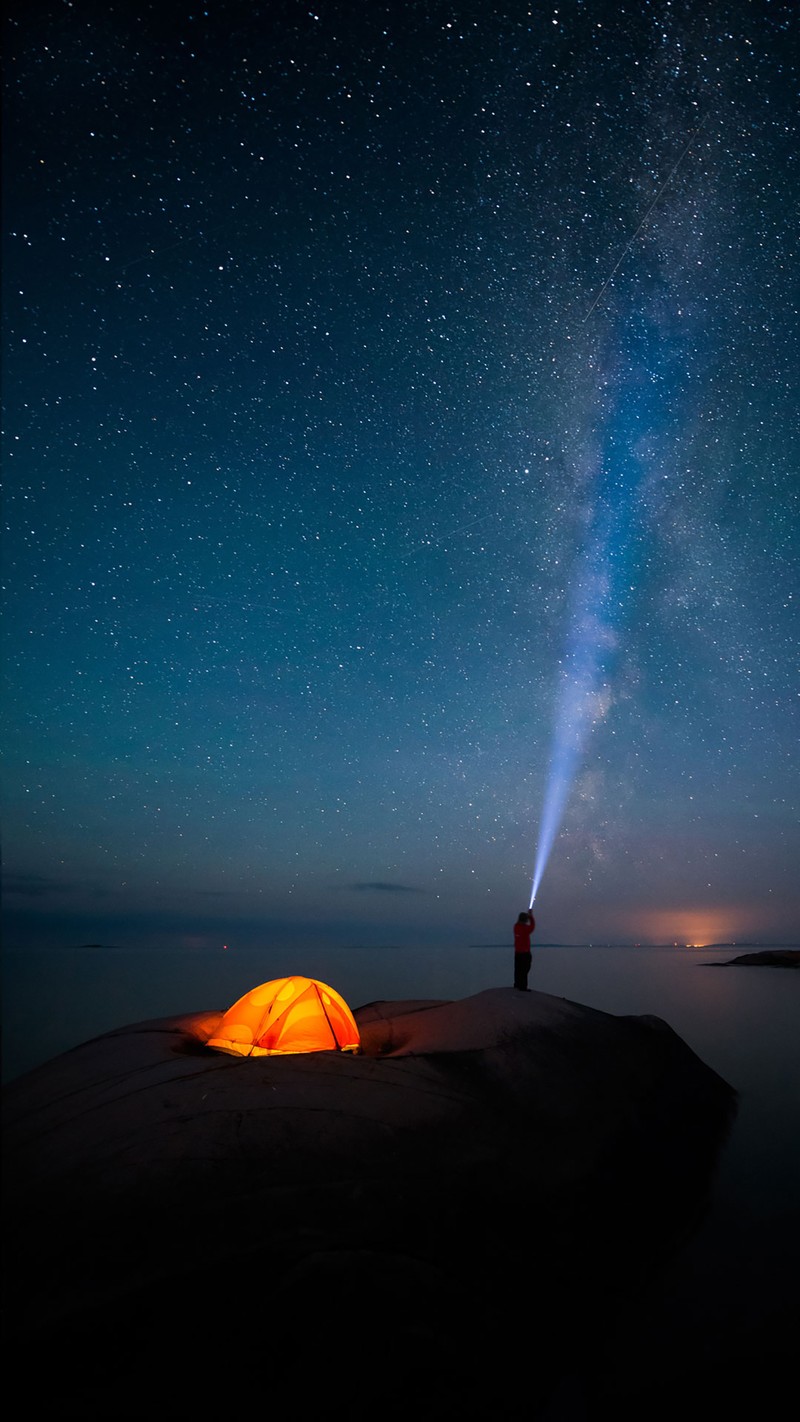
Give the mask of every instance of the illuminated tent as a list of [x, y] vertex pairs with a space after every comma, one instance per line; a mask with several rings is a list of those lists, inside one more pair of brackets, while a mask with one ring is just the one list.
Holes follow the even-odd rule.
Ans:
[[245, 1056], [303, 1053], [329, 1050], [358, 1051], [360, 1047], [359, 1031], [349, 1007], [337, 992], [322, 982], [299, 975], [270, 981], [251, 990], [237, 1001], [223, 1016], [207, 1045], [230, 1054]]

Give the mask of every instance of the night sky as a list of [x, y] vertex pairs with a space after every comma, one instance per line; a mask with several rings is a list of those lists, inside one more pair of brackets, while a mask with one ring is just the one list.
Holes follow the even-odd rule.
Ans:
[[793, 3], [606, 0], [553, 4], [338, 0], [334, 3], [16, 3], [8, 6], [5, 41], [5, 328], [4, 901], [10, 940], [208, 943], [316, 938], [344, 943], [509, 942], [512, 921], [527, 904], [552, 758], [561, 770], [561, 803], [536, 908], [542, 941], [796, 941], [800, 932], [797, 583], [800, 486], [797, 217], [797, 12]]

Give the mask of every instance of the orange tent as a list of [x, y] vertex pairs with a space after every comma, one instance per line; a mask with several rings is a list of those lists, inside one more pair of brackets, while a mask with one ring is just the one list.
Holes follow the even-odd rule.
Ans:
[[270, 981], [251, 990], [237, 1001], [223, 1016], [207, 1045], [234, 1055], [255, 1056], [335, 1050], [355, 1052], [360, 1049], [360, 1035], [351, 1011], [342, 997], [324, 983], [300, 975]]

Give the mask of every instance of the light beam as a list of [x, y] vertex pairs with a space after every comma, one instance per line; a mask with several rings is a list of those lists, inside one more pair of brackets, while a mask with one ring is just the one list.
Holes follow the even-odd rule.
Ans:
[[611, 655], [616, 648], [635, 577], [633, 564], [640, 533], [641, 484], [652, 455], [645, 441], [657, 426], [665, 383], [671, 364], [669, 346], [653, 322], [638, 314], [630, 323], [621, 340], [623, 355], [609, 398], [603, 438], [593, 480], [586, 537], [573, 586], [566, 651], [560, 664], [551, 755], [531, 887], [530, 907], [536, 896], [593, 728], [607, 713], [612, 698], [608, 678]]

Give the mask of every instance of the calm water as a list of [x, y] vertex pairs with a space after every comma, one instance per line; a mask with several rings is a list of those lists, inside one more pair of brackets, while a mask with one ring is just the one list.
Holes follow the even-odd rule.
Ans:
[[[573, 947], [535, 949], [530, 986], [615, 1014], [654, 1014], [664, 1019], [702, 1059], [741, 1093], [737, 1121], [721, 1159], [713, 1206], [706, 1224], [681, 1256], [661, 1300], [665, 1320], [680, 1318], [710, 1350], [762, 1321], [765, 1307], [794, 1308], [800, 1217], [800, 972], [785, 969], [708, 966], [725, 962], [743, 949], [688, 950], [671, 948]], [[355, 1007], [376, 999], [458, 998], [511, 981], [511, 949], [472, 946], [456, 952], [450, 948], [319, 949], [305, 954], [278, 950], [171, 950], [87, 949], [7, 952], [3, 960], [3, 1068], [6, 1081], [59, 1053], [104, 1032], [129, 1023], [172, 1014], [224, 1008], [257, 983], [298, 971], [331, 984]]]

